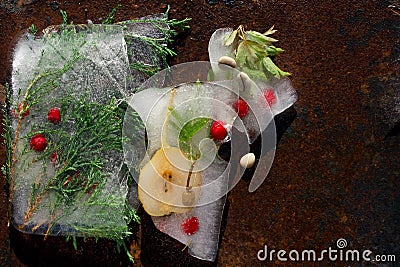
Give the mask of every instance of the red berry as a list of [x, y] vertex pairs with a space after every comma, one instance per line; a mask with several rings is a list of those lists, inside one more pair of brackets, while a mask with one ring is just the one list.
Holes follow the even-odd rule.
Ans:
[[[19, 116], [20, 116], [23, 118], [27, 117], [30, 113], [30, 110], [28, 109], [26, 109], [26, 103], [25, 105], [22, 101], [20, 104], [19, 102], [17, 109]], [[18, 115], [15, 114], [18, 113], [14, 110], [11, 112], [16, 116], [18, 117]]]
[[50, 161], [53, 163], [56, 163], [58, 158], [57, 152], [54, 151], [50, 157]]
[[193, 216], [193, 217], [190, 218], [184, 221], [181, 226], [183, 232], [188, 235], [192, 235], [198, 231], [199, 227], [199, 222], [198, 218]]
[[227, 132], [226, 128], [224, 127], [224, 123], [221, 121], [214, 121], [211, 126], [210, 130], [210, 134], [213, 139], [219, 141], [220, 141], [226, 138]]
[[265, 90], [264, 90], [263, 94], [265, 99], [269, 105], [270, 106], [272, 106], [276, 101], [276, 97], [274, 91], [271, 89], [267, 89]]
[[56, 108], [51, 108], [48, 113], [48, 120], [53, 123], [59, 123], [61, 119], [60, 109], [55, 107]]
[[[86, 190], [87, 195], [88, 194], [92, 194], [95, 189], [96, 191], [96, 189], [98, 185], [97, 181], [96, 183], [95, 183]], [[85, 186], [83, 187], [86, 187], [86, 183]]]
[[42, 151], [46, 148], [47, 144], [47, 140], [46, 139], [42, 134], [37, 134], [33, 136], [30, 141], [30, 146], [33, 150], [38, 151]]
[[241, 118], [247, 115], [249, 111], [249, 107], [247, 103], [244, 100], [240, 99], [235, 102], [234, 102], [232, 106], [236, 111], [237, 112], [239, 117]]

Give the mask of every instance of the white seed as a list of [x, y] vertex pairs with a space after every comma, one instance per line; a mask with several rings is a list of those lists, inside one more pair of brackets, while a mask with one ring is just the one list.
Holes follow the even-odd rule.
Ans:
[[244, 72], [240, 72], [238, 75], [238, 78], [242, 80], [244, 82], [251, 82], [251, 80], [249, 76]]
[[244, 168], [250, 168], [254, 165], [255, 161], [255, 155], [253, 153], [249, 153], [245, 155], [240, 159], [240, 165]]
[[240, 89], [244, 91], [251, 88], [252, 86], [252, 81], [248, 75], [244, 72], [240, 72], [237, 76], [239, 84], [241, 87]]
[[227, 56], [223, 56], [218, 59], [218, 63], [227, 65], [232, 67], [233, 68], [237, 67], [236, 66], [236, 61], [232, 58]]

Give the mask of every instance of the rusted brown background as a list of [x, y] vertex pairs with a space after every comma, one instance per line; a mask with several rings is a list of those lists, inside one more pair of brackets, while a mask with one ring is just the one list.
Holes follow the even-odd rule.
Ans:
[[[400, 10], [388, 5], [400, 6], [397, 1], [282, 1], [276, 0], [220, 1], [211, 6], [205, 0], [177, 1], [145, 1], [125, 0], [116, 15], [118, 21], [166, 11], [167, 4], [171, 6], [170, 18], [180, 19], [191, 17], [189, 34], [178, 36], [174, 46], [179, 55], [172, 60], [172, 64], [198, 60], [208, 60], [207, 45], [212, 32], [221, 27], [236, 27], [242, 23], [249, 29], [264, 31], [273, 25], [280, 31], [275, 35], [285, 52], [276, 59], [279, 66], [292, 73], [292, 79], [300, 100], [295, 105], [298, 115], [281, 140], [271, 172], [260, 189], [251, 194], [247, 192], [247, 183], [243, 181], [232, 191], [226, 231], [222, 241], [218, 262], [218, 266], [261, 266], [267, 263], [257, 261], [256, 253], [266, 245], [271, 249], [312, 249], [321, 250], [335, 245], [338, 238], [346, 238], [349, 249], [369, 249], [378, 254], [395, 254], [397, 258], [396, 266], [400, 266], [400, 177], [399, 97], [400, 23]], [[76, 23], [84, 23], [89, 19], [98, 24], [118, 2], [81, 0], [77, 1], [0, 0], [0, 84], [5, 84], [6, 76], [10, 71], [10, 52], [19, 33], [34, 23], [38, 29], [61, 22], [60, 9], [67, 11], [70, 20]], [[10, 251], [6, 192], [2, 178], [0, 184], [0, 266], [22, 266], [21, 262]], [[346, 266], [345, 262], [325, 262], [325, 265]], [[96, 248], [87, 248], [80, 254], [93, 253]], [[4, 163], [4, 149], [1, 145], [0, 163]], [[293, 263], [276, 263], [290, 267]], [[357, 267], [362, 263], [346, 263]]]

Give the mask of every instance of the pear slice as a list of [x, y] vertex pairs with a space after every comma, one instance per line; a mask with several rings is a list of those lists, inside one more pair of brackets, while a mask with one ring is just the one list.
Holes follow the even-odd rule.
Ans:
[[[172, 213], [184, 213], [190, 211], [196, 204], [200, 196], [200, 188], [202, 181], [202, 177], [200, 172], [196, 172], [193, 168], [193, 162], [189, 161], [182, 153], [180, 149], [176, 147], [165, 147], [158, 150], [147, 164], [141, 169], [138, 181], [138, 195], [145, 211], [152, 216], [161, 216], [168, 215]], [[188, 191], [190, 187], [190, 202], [185, 196]]]

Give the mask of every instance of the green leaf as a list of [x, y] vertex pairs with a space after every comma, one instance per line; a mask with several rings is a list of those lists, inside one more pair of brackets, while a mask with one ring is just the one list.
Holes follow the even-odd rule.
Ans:
[[208, 124], [209, 120], [208, 118], [197, 118], [190, 121], [183, 126], [179, 134], [179, 140], [183, 142], [187, 142], [196, 134]]
[[247, 66], [242, 66], [244, 67], [240, 70], [246, 73], [251, 79], [257, 78], [261, 80], [265, 80], [269, 78], [265, 75], [265, 73], [262, 65], [262, 61], [259, 61], [258, 63], [251, 68]]
[[248, 42], [247, 43], [244, 39], [239, 45], [237, 49], [236, 56], [235, 60], [239, 66], [242, 66], [247, 63], [254, 64], [258, 59], [258, 58], [255, 51], [251, 47]]
[[60, 12], [62, 16], [62, 21], [61, 28], [64, 29], [65, 29], [65, 28], [67, 24], [68, 19], [66, 11], [62, 10], [60, 10]]
[[269, 57], [267, 57], [263, 59], [263, 65], [266, 71], [268, 72], [277, 78], [279, 78], [282, 76], [286, 76], [290, 75], [290, 73], [280, 70], [275, 64]]
[[273, 42], [277, 42], [278, 40], [275, 39], [264, 35], [258, 32], [254, 31], [246, 31], [245, 38], [248, 40], [256, 42], [262, 45], [268, 45]]
[[237, 30], [234, 30], [228, 37], [225, 41], [224, 44], [225, 46], [229, 46], [230, 45], [235, 41], [237, 34]]
[[37, 31], [37, 29], [34, 24], [31, 24], [30, 28], [29, 26], [29, 31], [30, 31], [32, 35], [36, 35]]
[[283, 52], [284, 50], [280, 48], [278, 48], [274, 46], [267, 46], [265, 49], [266, 52], [268, 56], [274, 56], [279, 54]]
[[[177, 126], [183, 126], [181, 125], [184, 120], [176, 110], [171, 107], [168, 108], [168, 109], [172, 117], [175, 118], [175, 119], [179, 125]], [[175, 123], [174, 123], [175, 125], [177, 124]]]
[[[255, 54], [257, 59], [256, 61], [261, 61], [264, 57], [268, 57], [269, 55], [267, 51], [268, 47], [252, 41], [248, 41], [247, 39], [247, 42], [250, 48], [251, 49], [253, 50]], [[254, 62], [253, 63], [254, 65]]]

